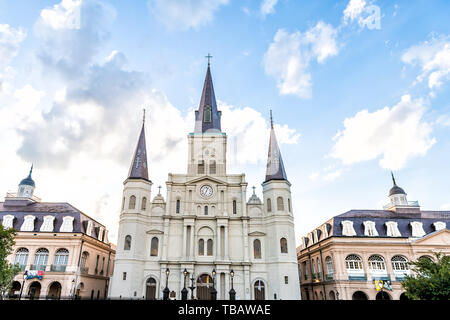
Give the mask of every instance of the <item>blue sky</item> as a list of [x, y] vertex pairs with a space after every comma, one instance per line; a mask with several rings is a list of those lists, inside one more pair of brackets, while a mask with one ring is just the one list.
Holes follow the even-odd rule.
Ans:
[[450, 23], [447, 16], [450, 6], [448, 1], [382, 1], [378, 0], [306, 1], [283, 0], [239, 1], [228, 0], [168, 1], [155, 0], [126, 2], [117, 0], [14, 1], [0, 0], [0, 143], [2, 147], [0, 191], [14, 190], [18, 182], [27, 174], [30, 163], [35, 163], [36, 195], [47, 201], [68, 201], [108, 226], [113, 242], [116, 235], [122, 187], [137, 138], [143, 106], [148, 111], [147, 138], [151, 179], [155, 185], [164, 184], [168, 172], [186, 172], [187, 133], [193, 130], [193, 110], [197, 108], [206, 69], [206, 53], [213, 54], [211, 64], [216, 96], [224, 115], [223, 129], [228, 133], [228, 172], [245, 172], [250, 189], [254, 184], [260, 197], [267, 153], [269, 108], [273, 110], [277, 133], [288, 177], [292, 185], [297, 239], [333, 216], [351, 209], [381, 209], [391, 185], [390, 170], [394, 171], [398, 183], [408, 194], [409, 200], [418, 200], [423, 209], [450, 209], [449, 181], [450, 129]]

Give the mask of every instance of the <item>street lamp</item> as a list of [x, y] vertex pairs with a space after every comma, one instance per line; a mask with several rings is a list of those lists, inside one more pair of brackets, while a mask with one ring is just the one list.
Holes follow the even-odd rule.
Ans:
[[230, 298], [230, 300], [235, 300], [236, 293], [234, 289], [233, 284], [234, 273], [233, 268], [230, 272], [231, 280], [231, 288], [229, 292]]
[[188, 272], [186, 268], [185, 268], [183, 272], [184, 276], [184, 286], [181, 292], [182, 298], [182, 300], [187, 300], [188, 290], [186, 288], [186, 278], [188, 274]]
[[170, 291], [168, 287], [168, 279], [170, 272], [170, 271], [167, 267], [166, 272], [166, 286], [164, 290], [163, 291], [163, 300], [168, 300]]
[[195, 290], [194, 282], [195, 278], [193, 277], [189, 279], [191, 280], [191, 286], [189, 288], [191, 291], [191, 300], [194, 300], [194, 288]]
[[211, 292], [211, 300], [217, 300], [217, 290], [215, 288], [215, 279], [216, 273], [215, 269], [213, 269], [212, 274], [213, 286]]
[[25, 281], [27, 278], [28, 273], [27, 270], [26, 270], [23, 275], [23, 280], [20, 293], [19, 298], [19, 300], [21, 300], [21, 296], [22, 296], [23, 289], [25, 282]]

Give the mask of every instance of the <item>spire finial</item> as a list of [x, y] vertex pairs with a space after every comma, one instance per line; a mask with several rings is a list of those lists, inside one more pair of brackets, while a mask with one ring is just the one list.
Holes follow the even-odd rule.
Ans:
[[144, 107], [143, 112], [143, 123], [145, 123], [145, 115], [146, 111]]
[[33, 168], [33, 164], [32, 164], [30, 169], [29, 176], [31, 177], [32, 172]]
[[204, 57], [208, 59], [208, 68], [210, 65], [210, 58], [214, 57], [210, 55], [210, 54], [209, 52], [207, 56]]
[[273, 122], [272, 111], [270, 108], [270, 119], [271, 127], [273, 130]]
[[392, 178], [393, 182], [393, 185], [396, 186], [397, 186], [396, 183], [392, 170], [391, 173]]
[[255, 186], [251, 187], [253, 188], [253, 195], [255, 195], [255, 191], [256, 187]]
[[161, 194], [160, 192], [162, 187], [161, 186], [161, 185], [158, 186], [159, 192], [158, 190], [158, 195], [162, 195]]

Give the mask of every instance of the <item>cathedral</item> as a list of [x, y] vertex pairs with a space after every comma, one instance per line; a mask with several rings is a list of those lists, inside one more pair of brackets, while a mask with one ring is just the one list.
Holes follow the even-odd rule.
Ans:
[[149, 175], [144, 121], [127, 178], [124, 183], [114, 270], [110, 286], [110, 297], [126, 299], [273, 300], [300, 300], [299, 280], [294, 229], [294, 222], [290, 186], [283, 163], [271, 117], [271, 126], [266, 175], [262, 183], [263, 201], [256, 196], [255, 191], [247, 200], [247, 184], [244, 174], [228, 174], [226, 165], [227, 135], [221, 128], [221, 112], [217, 107], [209, 61], [199, 106], [195, 113], [195, 123], [194, 132], [188, 134], [188, 153], [187, 174], [169, 173], [166, 185], [167, 193], [165, 199], [159, 191], [152, 199], [152, 182]]

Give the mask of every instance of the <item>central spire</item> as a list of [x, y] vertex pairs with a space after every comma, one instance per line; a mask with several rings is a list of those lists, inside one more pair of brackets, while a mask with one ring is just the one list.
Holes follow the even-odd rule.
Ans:
[[194, 133], [217, 132], [221, 132], [221, 112], [217, 110], [217, 106], [214, 91], [212, 78], [210, 68], [210, 62], [209, 60], [211, 57], [208, 53], [208, 65], [206, 74], [201, 98], [198, 110], [195, 111], [195, 126]]
[[265, 182], [272, 180], [287, 180], [287, 176], [285, 170], [279, 147], [277, 141], [275, 133], [273, 124], [272, 111], [270, 111], [270, 119], [271, 125], [269, 147], [267, 164], [266, 173], [266, 177]]
[[144, 109], [143, 121], [141, 131], [132, 162], [129, 170], [128, 179], [143, 179], [149, 181], [148, 173], [147, 158], [146, 150], [145, 129], [145, 111]]

